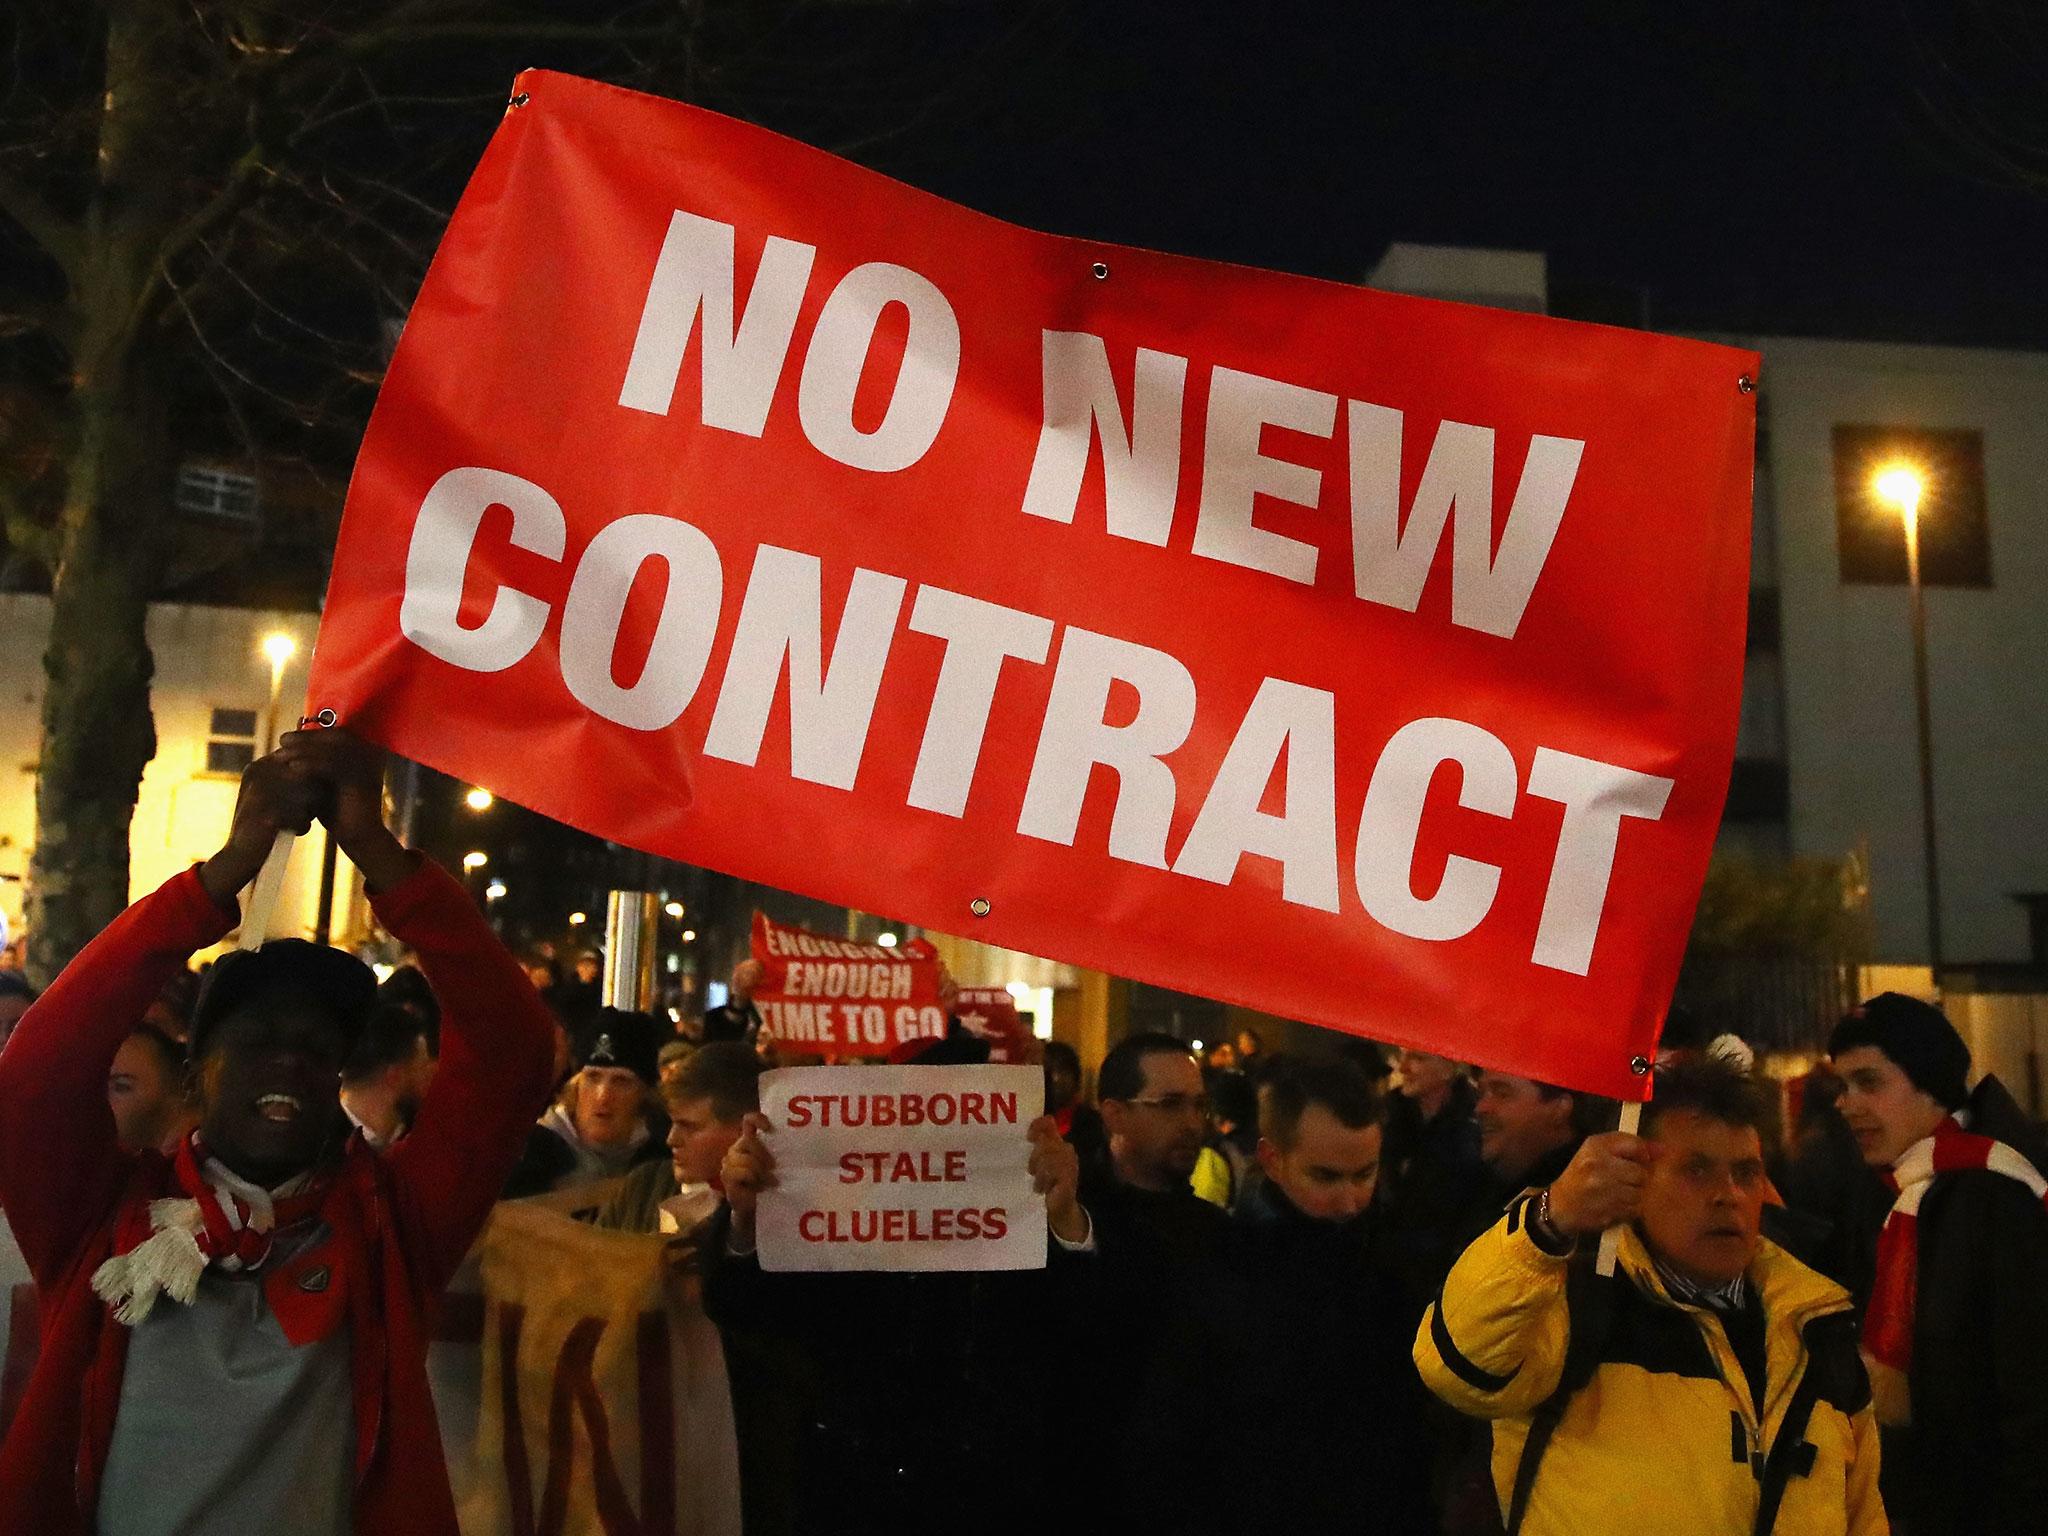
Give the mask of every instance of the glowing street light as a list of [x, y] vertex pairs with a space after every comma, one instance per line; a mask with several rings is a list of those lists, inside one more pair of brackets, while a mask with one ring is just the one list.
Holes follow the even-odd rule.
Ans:
[[877, 942], [881, 947], [890, 948], [896, 947], [898, 943], [898, 936], [893, 932], [884, 931], [877, 936]]
[[494, 880], [487, 887], [485, 891], [486, 900], [494, 902], [501, 899], [507, 895], [508, 889], [502, 881]]
[[568, 921], [572, 927], [581, 927], [588, 921], [586, 912], [577, 911], [570, 914]]
[[682, 932], [681, 937], [682, 941], [686, 943], [693, 942], [697, 939], [697, 932], [693, 929], [687, 929]]
[[464, 796], [465, 803], [471, 811], [481, 813], [489, 810], [494, 803], [495, 797], [489, 790], [479, 787], [472, 787]]
[[1910, 525], [1917, 525], [1917, 511], [1924, 492], [1924, 479], [1915, 469], [1905, 465], [1891, 465], [1880, 470], [1874, 479], [1873, 487], [1879, 499], [1899, 509]]
[[1907, 558], [1921, 798], [1925, 899], [1931, 975], [1935, 992], [1940, 995], [1943, 954], [1933, 779], [1925, 608], [1920, 566], [1919, 511], [1926, 489], [1926, 477], [1912, 465], [1897, 463], [1881, 467], [1871, 483], [1877, 499], [1898, 509], [1902, 518]]
[[486, 866], [489, 862], [488, 855], [481, 851], [470, 851], [463, 856], [462, 863], [465, 872], [473, 872]]
[[676, 919], [683, 918], [685, 911], [684, 905], [678, 901], [669, 901], [663, 909], [669, 917]]

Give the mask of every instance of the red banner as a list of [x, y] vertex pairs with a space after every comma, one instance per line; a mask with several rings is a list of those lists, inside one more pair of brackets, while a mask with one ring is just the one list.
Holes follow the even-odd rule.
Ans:
[[934, 948], [921, 937], [892, 947], [836, 939], [772, 921], [757, 911], [752, 919], [751, 952], [763, 969], [752, 998], [762, 1017], [762, 1032], [772, 1037], [786, 1057], [893, 1058], [946, 1036], [948, 1015], [941, 999], [940, 968]]
[[312, 680], [312, 702], [405, 754], [613, 840], [899, 919], [1577, 1087], [1638, 1097], [1710, 850], [1731, 766], [1742, 667], [1756, 357], [1726, 348], [1049, 237], [1002, 224], [748, 125], [572, 77], [527, 73], [446, 234], [392, 363], [353, 480]]
[[1026, 1028], [1013, 996], [1002, 987], [961, 987], [954, 1001], [953, 1011], [967, 1032], [989, 1044], [991, 1064], [1019, 1064], [1035, 1062], [1034, 1039]]

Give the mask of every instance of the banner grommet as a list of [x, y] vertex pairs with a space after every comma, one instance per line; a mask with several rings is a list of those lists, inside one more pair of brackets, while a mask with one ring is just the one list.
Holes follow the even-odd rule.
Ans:
[[969, 905], [969, 909], [972, 915], [977, 918], [985, 918], [991, 912], [991, 903], [985, 898], [974, 898]]
[[1109, 265], [1104, 262], [1098, 261], [1092, 264], [1091, 273], [1096, 280], [1106, 280], [1110, 274]]

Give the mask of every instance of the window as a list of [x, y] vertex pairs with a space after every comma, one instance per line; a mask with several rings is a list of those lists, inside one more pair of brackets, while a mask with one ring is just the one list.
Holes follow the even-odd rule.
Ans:
[[206, 771], [210, 773], [240, 775], [254, 759], [257, 749], [257, 711], [249, 709], [216, 708], [211, 711], [206, 756]]
[[1981, 433], [1967, 430], [1940, 430], [1871, 425], [1836, 425], [1833, 435], [1840, 571], [1843, 582], [1902, 586], [1907, 580], [1904, 526], [1899, 509], [1879, 499], [1873, 484], [1879, 472], [1897, 463], [1918, 471], [1925, 485], [1918, 518], [1922, 582], [1928, 586], [1989, 587], [1992, 583]]
[[254, 476], [217, 466], [187, 463], [179, 469], [173, 499], [177, 510], [191, 515], [252, 525], [259, 521], [258, 485]]

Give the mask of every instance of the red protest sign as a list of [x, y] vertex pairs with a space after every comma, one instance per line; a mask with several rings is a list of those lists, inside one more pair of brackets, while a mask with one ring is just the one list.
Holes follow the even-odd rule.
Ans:
[[762, 1016], [762, 1030], [789, 1053], [833, 1058], [886, 1057], [946, 1035], [947, 1014], [940, 1001], [939, 965], [932, 945], [920, 938], [892, 947], [834, 939], [754, 914], [750, 949], [763, 970], [752, 997]]
[[1708, 856], [1732, 761], [1746, 613], [1755, 356], [1707, 344], [1436, 302], [1025, 232], [749, 126], [586, 81], [532, 72], [467, 189], [398, 346], [352, 482], [312, 683], [313, 702], [400, 751], [611, 839], [903, 920], [1588, 1089], [1638, 1096]]
[[961, 987], [954, 1001], [953, 1011], [966, 1031], [989, 1044], [991, 1063], [1024, 1063], [1031, 1060], [1031, 1036], [1025, 1027], [1014, 997], [1002, 987]]

